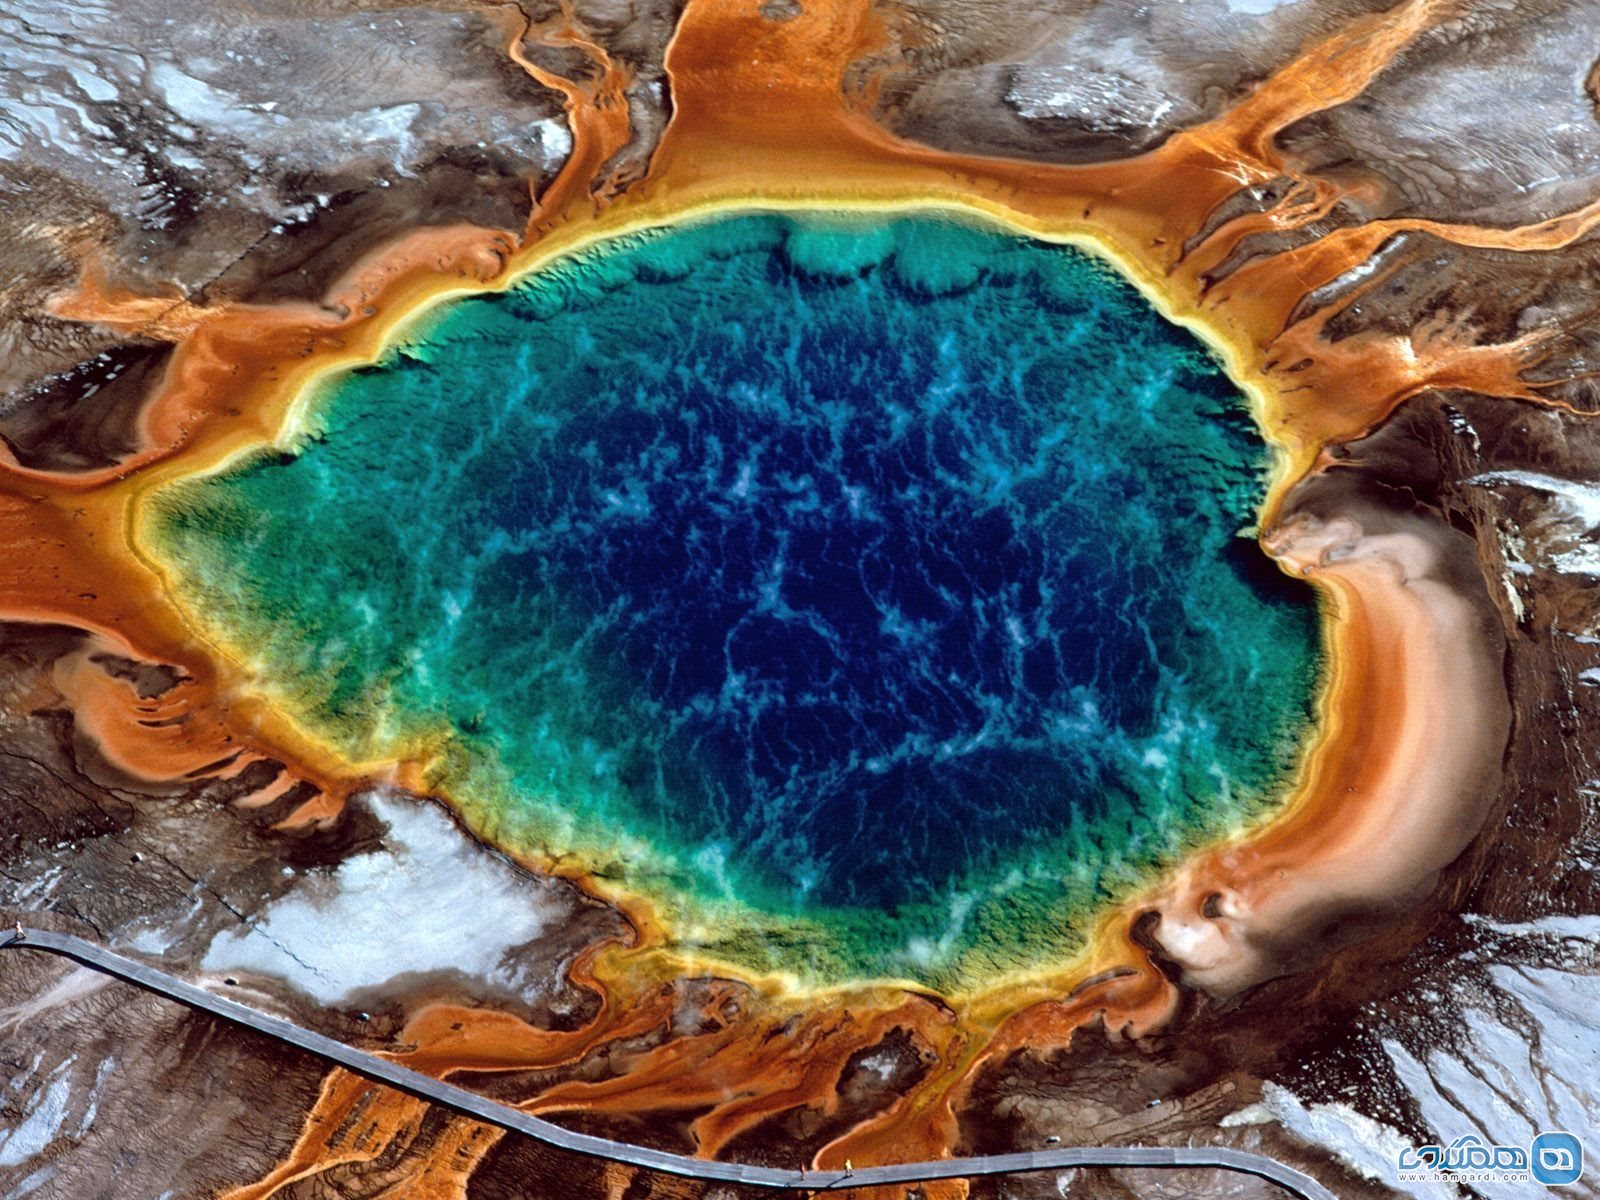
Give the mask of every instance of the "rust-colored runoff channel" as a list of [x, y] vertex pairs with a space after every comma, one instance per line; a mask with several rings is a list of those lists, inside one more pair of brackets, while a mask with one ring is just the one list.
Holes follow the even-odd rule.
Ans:
[[356, 1073], [483, 1122], [573, 1152], [685, 1178], [734, 1183], [780, 1191], [815, 1192], [1080, 1167], [1211, 1168], [1265, 1178], [1301, 1200], [1337, 1200], [1331, 1192], [1306, 1174], [1265, 1156], [1223, 1147], [1056, 1147], [1008, 1154], [835, 1170], [799, 1171], [688, 1157], [572, 1131], [234, 1001], [216, 995], [145, 964], [117, 954], [78, 937], [18, 927], [0, 939], [0, 949], [31, 949], [59, 955], [187, 1006], [246, 1027], [336, 1063]]

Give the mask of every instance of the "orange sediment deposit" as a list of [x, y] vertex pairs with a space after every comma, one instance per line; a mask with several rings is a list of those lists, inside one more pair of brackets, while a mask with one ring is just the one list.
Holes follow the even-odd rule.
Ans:
[[[115, 553], [121, 530], [96, 519], [103, 515], [87, 496], [82, 503], [55, 504], [43, 496], [0, 492], [0, 535], [11, 552], [0, 565], [0, 611], [6, 619], [73, 626], [91, 635], [85, 647], [60, 659], [51, 679], [60, 701], [75, 712], [75, 736], [93, 746], [100, 760], [125, 778], [162, 789], [231, 776], [253, 761], [268, 758], [291, 765], [272, 789], [284, 788], [284, 780], [312, 782], [330, 793], [344, 794], [337, 775], [298, 751], [294, 754], [259, 735], [250, 703], [223, 703], [217, 672], [203, 649], [175, 621], [156, 625], [143, 619], [158, 609], [150, 579], [126, 556]], [[111, 664], [116, 660], [181, 667], [181, 674], [158, 694], [148, 694]]]
[[[567, 98], [575, 149], [521, 237], [465, 226], [415, 232], [355, 267], [320, 304], [197, 306], [118, 290], [90, 265], [58, 314], [177, 342], [177, 356], [144, 415], [141, 450], [114, 469], [75, 475], [0, 468], [0, 615], [82, 627], [126, 657], [180, 666], [186, 678], [158, 699], [76, 660], [56, 680], [107, 761], [138, 778], [171, 782], [269, 756], [323, 789], [322, 815], [364, 780], [419, 781], [418, 763], [345, 763], [263, 699], [249, 668], [186, 627], [136, 537], [138, 503], [165, 483], [293, 436], [306, 394], [328, 371], [374, 359], [402, 321], [452, 294], [501, 285], [563, 251], [630, 230], [718, 210], [770, 207], [961, 209], [1045, 238], [1079, 242], [1111, 258], [1169, 315], [1192, 326], [1226, 358], [1280, 457], [1265, 526], [1328, 443], [1353, 439], [1423, 388], [1466, 387], [1537, 402], [1539, 390], [1519, 378], [1538, 350], [1536, 339], [1482, 346], [1451, 324], [1397, 339], [1323, 337], [1328, 313], [1294, 316], [1307, 295], [1362, 266], [1395, 234], [1418, 229], [1455, 242], [1539, 253], [1567, 244], [1600, 221], [1597, 205], [1524, 229], [1494, 231], [1394, 220], [1337, 232], [1212, 276], [1252, 233], [1309, 226], [1347, 194], [1326, 181], [1299, 178], [1273, 142], [1286, 124], [1357, 95], [1417, 35], [1454, 10], [1436, 0], [1411, 0], [1312, 45], [1228, 111], [1133, 160], [1060, 167], [952, 154], [900, 141], [850, 105], [841, 82], [887, 35], [865, 0], [819, 0], [782, 23], [732, 0], [689, 0], [667, 58], [675, 115], [644, 179], [621, 191], [597, 177], [628, 140], [625, 79], [565, 7], [551, 28], [508, 27], [508, 56]], [[1359, 517], [1292, 518], [1273, 533], [1272, 551], [1320, 587], [1329, 604], [1331, 676], [1322, 699], [1320, 737], [1281, 816], [1186, 863], [1165, 886], [1105, 919], [1084, 959], [949, 1006], [894, 988], [799, 998], [728, 983], [689, 1028], [663, 962], [685, 977], [704, 966], [656, 956], [661, 934], [641, 918], [641, 947], [579, 964], [603, 999], [600, 1015], [580, 1031], [551, 1033], [484, 1010], [423, 1009], [405, 1030], [403, 1061], [438, 1074], [552, 1069], [608, 1052], [614, 1074], [555, 1084], [528, 1100], [530, 1111], [629, 1113], [706, 1109], [691, 1122], [701, 1151], [710, 1154], [787, 1106], [829, 1104], [845, 1060], [892, 1028], [910, 1029], [933, 1061], [918, 1089], [835, 1137], [815, 1157], [833, 1165], [933, 1157], [950, 1152], [962, 1082], [986, 1056], [1063, 1045], [1085, 1027], [1136, 1040], [1159, 1030], [1176, 1014], [1180, 995], [1132, 934], [1143, 913], [1160, 914], [1152, 935], [1192, 985], [1225, 996], [1301, 961], [1326, 922], [1351, 907], [1401, 902], [1421, 890], [1477, 830], [1506, 721], [1503, 690], [1477, 611], [1436, 575], [1437, 547], [1415, 528], [1367, 528]], [[292, 1180], [417, 1137], [416, 1103], [335, 1072], [289, 1160], [233, 1200], [268, 1196]], [[420, 1154], [415, 1195], [454, 1195], [455, 1160], [483, 1153], [492, 1136], [463, 1121]], [[559, 80], [520, 53], [529, 34], [586, 50], [599, 70], [588, 82]], [[1271, 213], [1211, 222], [1242, 189], [1286, 178], [1292, 184]]]
[[[1408, 233], [1424, 233], [1459, 246], [1538, 253], [1560, 250], [1591, 232], [1600, 221], [1600, 200], [1574, 212], [1516, 229], [1489, 229], [1417, 219], [1376, 221], [1335, 231], [1305, 246], [1245, 263], [1210, 290], [1214, 304], [1263, 293], [1277, 296], [1285, 308], [1282, 330], [1259, 344], [1263, 368], [1283, 395], [1302, 389], [1319, 398], [1337, 390], [1339, 405], [1294, 404], [1281, 407], [1306, 410], [1300, 437], [1311, 444], [1347, 440], [1383, 420], [1404, 400], [1427, 389], [1458, 388], [1548, 404], [1540, 389], [1551, 381], [1532, 382], [1523, 377], [1553, 334], [1538, 329], [1504, 343], [1482, 344], [1470, 335], [1465, 314], [1442, 315], [1402, 336], [1354, 335], [1335, 342], [1324, 335], [1328, 322], [1378, 284], [1398, 262], [1377, 266], [1373, 258], [1386, 245]], [[1358, 270], [1366, 275], [1339, 299], [1306, 316], [1296, 316], [1305, 298]], [[1294, 280], [1295, 287], [1283, 287], [1285, 277]]]
[[1549, 341], [1549, 333], [1536, 330], [1504, 343], [1480, 344], [1473, 339], [1464, 319], [1439, 318], [1418, 326], [1405, 335], [1381, 338], [1360, 335], [1329, 342], [1323, 335], [1325, 325], [1337, 312], [1325, 309], [1289, 328], [1266, 348], [1273, 357], [1264, 366], [1265, 375], [1280, 384], [1280, 395], [1303, 391], [1314, 397], [1338, 387], [1342, 403], [1340, 410], [1312, 410], [1283, 419], [1284, 430], [1292, 426], [1297, 440], [1308, 446], [1348, 440], [1384, 421], [1404, 400], [1431, 389], [1462, 389], [1546, 404], [1536, 384], [1524, 380], [1524, 372], [1537, 363], [1540, 348]]
[[[460, 225], [418, 229], [351, 266], [319, 303], [229, 304], [209, 310], [172, 295], [142, 295], [109, 280], [98, 253], [86, 253], [78, 283], [51, 305], [58, 316], [177, 343], [177, 355], [139, 418], [140, 450], [112, 468], [71, 474], [25, 469], [0, 447], [0, 537], [11, 551], [0, 573], [0, 610], [7, 618], [63, 622], [119, 639], [135, 657], [181, 665], [189, 676], [169, 704], [183, 706], [182, 733], [150, 734], [139, 709], [123, 702], [114, 683], [102, 685], [80, 713], [80, 730], [90, 721], [106, 755], [151, 782], [189, 776], [199, 758], [241, 766], [252, 757], [275, 757], [321, 788], [323, 797], [298, 814], [306, 820], [331, 816], [351, 789], [374, 780], [421, 786], [417, 763], [345, 763], [291, 730], [278, 713], [255, 697], [236, 665], [199, 640], [161, 600], [167, 585], [131, 543], [136, 498], [165, 480], [279, 439], [307, 377], [340, 364], [371, 360], [396, 322], [444, 290], [482, 288], [503, 277], [519, 242], [502, 231]], [[615, 100], [620, 86], [608, 71], [595, 96], [572, 84], [566, 87], [581, 148], [536, 208], [527, 236], [534, 236], [539, 222], [565, 216], [587, 190], [589, 174], [626, 139], [626, 109]], [[278, 403], [254, 402], [274, 394]]]
[[[391, 1055], [399, 1062], [467, 1086], [510, 1072], [549, 1072], [582, 1075], [546, 1087], [519, 1107], [542, 1116], [579, 1113], [615, 1118], [658, 1113], [679, 1114], [701, 1153], [710, 1155], [775, 1114], [806, 1106], [819, 1126], [840, 1106], [833, 1085], [852, 1055], [870, 1049], [896, 1030], [909, 1032], [923, 1061], [939, 1075], [955, 1078], [971, 1042], [949, 1008], [928, 998], [882, 989], [843, 996], [829, 1007], [757, 995], [745, 984], [719, 979], [648, 981], [633, 977], [605, 987], [590, 973], [591, 953], [574, 968], [574, 976], [601, 986], [602, 1006], [592, 1023], [568, 1033], [536, 1029], [513, 1015], [438, 1003], [419, 1010], [396, 1038], [406, 1048]], [[415, 1103], [342, 1070], [329, 1076], [293, 1156], [256, 1186], [230, 1193], [231, 1200], [265, 1197], [294, 1178], [336, 1168], [350, 1158], [337, 1137], [361, 1114], [370, 1129], [359, 1141], [364, 1153], [376, 1146], [408, 1147], [419, 1131], [411, 1116]], [[818, 1163], [847, 1157], [856, 1141], [865, 1137], [869, 1153], [872, 1130], [865, 1124], [817, 1153]], [[895, 1153], [937, 1157], [944, 1146], [932, 1138], [914, 1147], [898, 1129]], [[417, 1153], [438, 1162], [442, 1153], [430, 1145]]]
[[430, 1110], [424, 1101], [377, 1086], [338, 1070], [326, 1079], [300, 1140], [292, 1153], [262, 1180], [221, 1193], [221, 1200], [264, 1200], [302, 1179], [370, 1164], [382, 1156], [386, 1157], [385, 1176], [389, 1194], [422, 1200], [459, 1200], [481, 1159], [503, 1135], [503, 1131], [471, 1120], [456, 1120], [429, 1135], [425, 1151], [419, 1146], [417, 1153], [396, 1155], [394, 1150], [410, 1146], [419, 1138]]
[[[561, 93], [573, 140], [573, 152], [546, 194], [533, 196], [534, 205], [522, 242], [532, 245], [547, 222], [572, 214], [585, 194], [609, 199], [621, 182], [599, 179], [599, 173], [629, 141], [631, 130], [625, 93], [629, 80], [626, 69], [615, 63], [603, 47], [581, 34], [569, 0], [562, 0], [556, 17], [541, 27], [519, 14], [507, 22], [512, 30], [507, 45], [508, 57], [540, 84]], [[555, 74], [529, 61], [522, 47], [532, 36], [542, 45], [574, 47], [584, 52], [596, 69], [592, 81], [574, 81]]]
[[239, 402], [257, 390], [273, 390], [301, 362], [314, 356], [359, 360], [377, 345], [380, 302], [386, 312], [403, 310], [446, 281], [485, 284], [501, 274], [515, 246], [506, 233], [469, 226], [448, 226], [417, 230], [351, 268], [320, 303], [229, 304], [206, 310], [178, 300], [140, 298], [107, 284], [99, 267], [91, 265], [74, 290], [57, 299], [52, 306], [57, 316], [175, 341], [179, 350], [161, 386], [140, 417], [141, 450], [113, 468], [69, 475], [29, 470], [6, 463], [6, 477], [47, 483], [54, 492], [99, 490], [184, 452], [218, 453], [271, 441], [279, 431]]
[[1306, 787], [1288, 810], [1251, 836], [1192, 859], [1147, 904], [1161, 916], [1154, 935], [1167, 955], [1184, 969], [1184, 981], [1219, 996], [1231, 995], [1302, 960], [1334, 920], [1418, 900], [1475, 836], [1494, 796], [1511, 716], [1499, 672], [1501, 647], [1485, 625], [1483, 606], [1444, 579], [1443, 535], [1418, 521], [1358, 513], [1330, 517], [1296, 516], [1271, 536], [1280, 560], [1321, 580], [1333, 600], [1331, 618], [1339, 649], [1325, 730], [1307, 768]]

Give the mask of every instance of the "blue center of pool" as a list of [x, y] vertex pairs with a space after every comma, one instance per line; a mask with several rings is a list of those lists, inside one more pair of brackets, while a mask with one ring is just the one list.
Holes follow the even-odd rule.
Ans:
[[462, 300], [380, 365], [344, 376], [320, 402], [318, 435], [296, 449], [169, 492], [155, 530], [200, 618], [257, 650], [294, 708], [354, 754], [423, 735], [445, 736], [438, 782], [490, 837], [583, 861], [647, 892], [736, 901], [751, 912], [810, 921], [791, 947], [738, 921], [696, 938], [772, 964], [818, 955], [847, 969], [935, 975], [967, 955], [1015, 963], [1072, 941], [1061, 926], [1188, 846], [1261, 809], [1292, 763], [1312, 690], [1317, 636], [1311, 597], [1277, 575], [1249, 537], [1265, 456], [1238, 393], [1189, 334], [1161, 319], [1130, 287], [1078, 252], [933, 218], [826, 220], [754, 215], [635, 237], [547, 268], [508, 294]]

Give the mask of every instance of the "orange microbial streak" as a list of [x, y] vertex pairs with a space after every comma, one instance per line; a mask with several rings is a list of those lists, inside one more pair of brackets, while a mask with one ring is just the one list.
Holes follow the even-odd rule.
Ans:
[[[148, 698], [83, 655], [62, 661], [54, 682], [109, 767], [147, 785], [174, 786], [273, 758], [323, 793], [304, 818], [329, 816], [352, 790], [375, 779], [420, 782], [422, 762], [345, 762], [264, 700], [249, 666], [186, 627], [137, 537], [137, 503], [165, 483], [295, 435], [305, 393], [322, 374], [374, 358], [401, 321], [453, 294], [497, 287], [565, 250], [640, 227], [738, 207], [956, 208], [1044, 238], [1077, 242], [1113, 260], [1167, 314], [1203, 335], [1246, 389], [1279, 463], [1262, 524], [1271, 527], [1285, 488], [1313, 466], [1326, 443], [1357, 436], [1422, 389], [1459, 386], [1539, 402], [1520, 372], [1538, 358], [1538, 338], [1486, 346], [1447, 323], [1395, 338], [1322, 336], [1331, 308], [1303, 312], [1308, 295], [1363, 265], [1395, 234], [1419, 230], [1453, 242], [1538, 253], [1566, 245], [1600, 221], [1600, 205], [1524, 229], [1491, 230], [1406, 220], [1344, 228], [1280, 254], [1246, 254], [1252, 233], [1307, 229], [1356, 186], [1298, 174], [1274, 143], [1287, 124], [1357, 96], [1411, 40], [1453, 11], [1439, 0], [1409, 0], [1314, 43], [1219, 116], [1130, 161], [1055, 167], [948, 153], [899, 141], [851, 103], [876, 85], [846, 73], [880, 60], [889, 32], [867, 0], [810, 0], [792, 20], [769, 22], [751, 0], [689, 0], [667, 57], [674, 117], [641, 180], [606, 174], [630, 138], [625, 75], [566, 4], [537, 28], [507, 8], [507, 56], [564, 97], [574, 140], [572, 156], [519, 234], [461, 226], [417, 231], [355, 265], [320, 304], [197, 306], [174, 296], [137, 296], [113, 284], [92, 256], [58, 314], [175, 343], [175, 359], [143, 415], [141, 448], [116, 468], [67, 476], [0, 464], [0, 616], [78, 626], [119, 656], [178, 665], [184, 678], [166, 694]], [[525, 1104], [541, 1113], [680, 1114], [701, 1153], [715, 1154], [775, 1113], [813, 1108], [819, 1125], [838, 1110], [837, 1080], [850, 1056], [900, 1029], [926, 1064], [917, 1087], [833, 1133], [813, 1161], [838, 1166], [936, 1157], [953, 1152], [962, 1091], [977, 1065], [1015, 1050], [1063, 1047], [1085, 1026], [1135, 1042], [1170, 1023], [1180, 996], [1131, 934], [1142, 904], [1104, 915], [1087, 954], [989, 992], [946, 1000], [887, 985], [801, 996], [772, 980], [684, 982], [715, 967], [681, 961], [643, 904], [611, 894], [634, 922], [635, 945], [590, 948], [571, 973], [601, 998], [597, 1016], [574, 1032], [540, 1031], [507, 1014], [437, 1006], [416, 1013], [399, 1039], [401, 1061], [466, 1082], [508, 1072], [547, 1073]], [[1187, 863], [1171, 887], [1201, 897], [1223, 873], [1236, 893], [1328, 853], [1334, 807], [1342, 830], [1382, 830], [1396, 799], [1384, 772], [1413, 748], [1427, 710], [1405, 665], [1419, 653], [1370, 574], [1328, 583], [1330, 664], [1319, 737], [1280, 820]], [[420, 1105], [336, 1070], [285, 1164], [233, 1199], [269, 1197], [294, 1180], [384, 1159], [396, 1173], [390, 1195], [453, 1196], [497, 1135], [467, 1121], [424, 1136]], [[580, 48], [594, 66], [581, 82], [560, 78], [530, 63], [522, 47], [531, 40]], [[1277, 206], [1229, 217], [1241, 190], [1277, 182]], [[965, 1195], [960, 1182], [927, 1187], [930, 1198]], [[607, 1186], [620, 1195], [632, 1174], [612, 1170]]]

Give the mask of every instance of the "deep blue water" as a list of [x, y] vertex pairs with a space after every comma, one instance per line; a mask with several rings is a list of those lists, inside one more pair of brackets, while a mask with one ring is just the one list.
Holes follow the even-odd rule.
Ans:
[[509, 295], [467, 299], [379, 366], [347, 375], [323, 402], [321, 434], [297, 451], [176, 492], [160, 531], [211, 620], [250, 635], [306, 715], [358, 750], [440, 723], [453, 732], [440, 780], [494, 837], [582, 855], [646, 891], [735, 899], [756, 910], [848, 929], [835, 947], [814, 930], [756, 953], [734, 920], [723, 941], [774, 963], [809, 956], [861, 970], [937, 973], [967, 954], [1008, 962], [1072, 940], [1056, 926], [1186, 845], [1259, 809], [1292, 761], [1314, 678], [1317, 627], [1309, 596], [1276, 576], [1245, 532], [1260, 494], [1264, 452], [1235, 390], [1188, 333], [1161, 320], [1132, 289], [1077, 252], [934, 219], [823, 221], [764, 216], [729, 219], [632, 240], [543, 272]]

